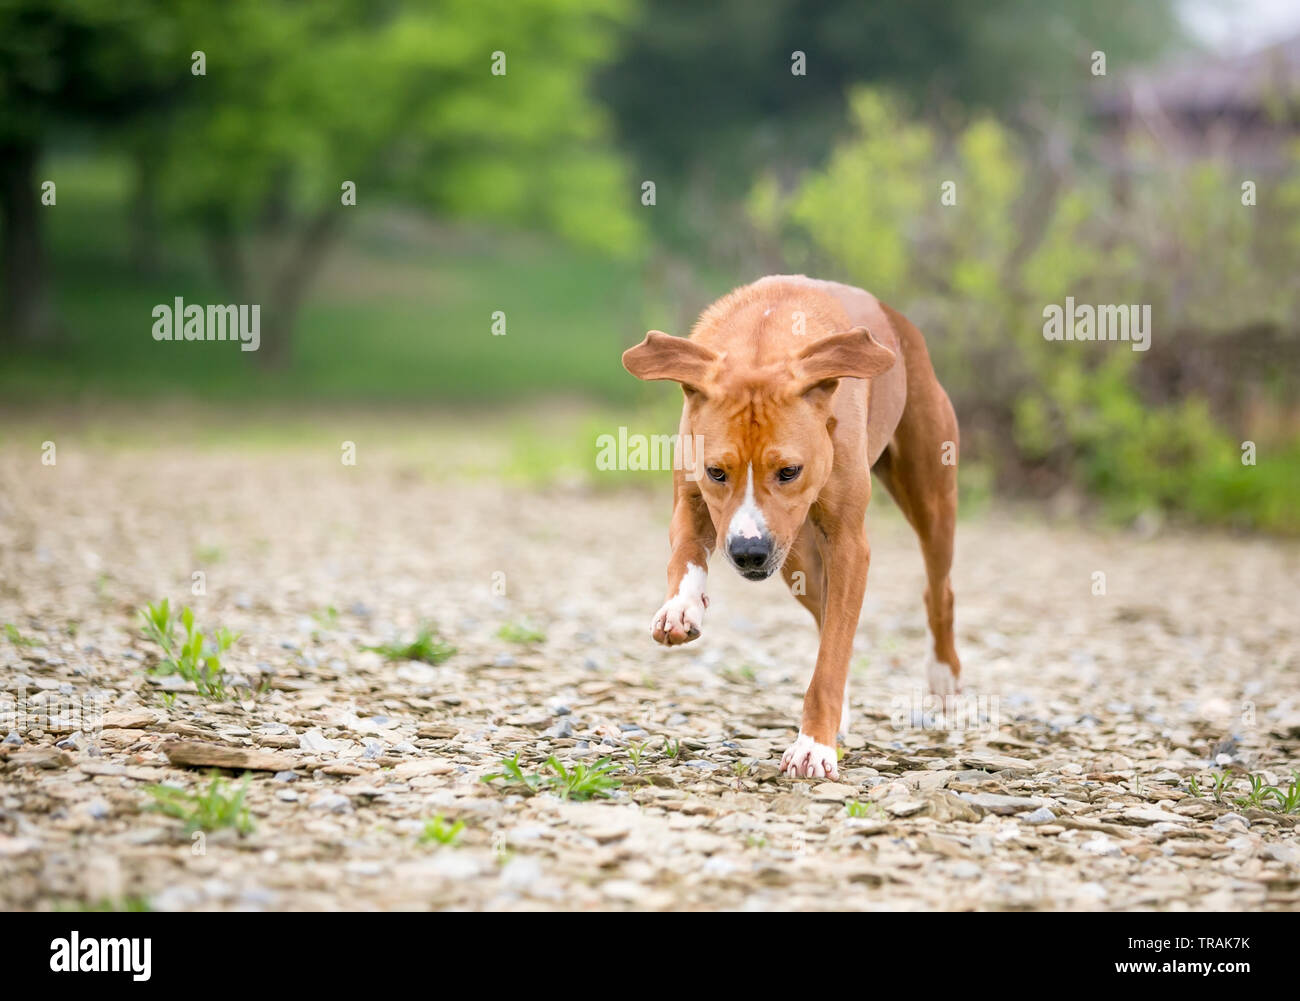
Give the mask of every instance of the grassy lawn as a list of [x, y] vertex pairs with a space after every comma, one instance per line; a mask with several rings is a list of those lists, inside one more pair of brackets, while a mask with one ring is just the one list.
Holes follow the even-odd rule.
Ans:
[[[567, 393], [619, 405], [645, 398], [643, 389], [622, 370], [618, 355], [650, 326], [671, 324], [670, 311], [647, 300], [641, 265], [579, 250], [540, 237], [447, 229], [397, 209], [347, 209], [358, 214], [331, 256], [297, 322], [293, 365], [284, 372], [266, 373], [251, 354], [228, 342], [155, 342], [151, 335], [153, 307], [181, 295], [188, 303], [221, 304], [233, 299], [214, 279], [194, 233], [168, 234], [160, 275], [139, 275], [127, 262], [129, 176], [122, 165], [101, 160], [55, 159], [42, 172], [58, 181], [58, 205], [44, 210], [64, 341], [47, 350], [11, 354], [0, 369], [0, 397], [14, 402], [180, 396], [221, 401], [312, 400], [371, 402], [479, 401], [494, 404]], [[492, 314], [499, 309], [506, 313], [507, 335], [492, 336]]]

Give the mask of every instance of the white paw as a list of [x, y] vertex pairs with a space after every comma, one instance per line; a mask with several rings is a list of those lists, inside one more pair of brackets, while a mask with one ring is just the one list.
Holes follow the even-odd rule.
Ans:
[[930, 694], [941, 701], [945, 712], [952, 706], [955, 696], [960, 690], [960, 683], [949, 665], [937, 659], [932, 651], [928, 657], [926, 671]]
[[655, 615], [651, 627], [651, 635], [655, 641], [664, 645], [678, 645], [696, 639], [701, 632], [704, 611], [708, 605], [708, 597], [704, 594], [705, 572], [699, 567], [688, 563], [686, 572], [679, 584], [677, 593], [664, 604]]
[[835, 748], [818, 743], [808, 736], [801, 734], [796, 740], [784, 753], [780, 766], [782, 773], [794, 777], [838, 779], [837, 753]]
[[651, 634], [655, 641], [665, 645], [676, 645], [691, 641], [700, 635], [704, 609], [703, 599], [697, 601], [678, 596], [665, 603], [656, 614], [652, 624]]

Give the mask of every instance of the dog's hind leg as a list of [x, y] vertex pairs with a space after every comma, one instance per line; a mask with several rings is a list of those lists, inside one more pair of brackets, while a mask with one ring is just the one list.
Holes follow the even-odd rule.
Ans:
[[[946, 699], [960, 689], [960, 665], [954, 642], [953, 593], [950, 580], [957, 509], [957, 462], [958, 433], [955, 415], [942, 389], [935, 382], [934, 387], [941, 399], [919, 419], [905, 413], [892, 441], [873, 469], [918, 535], [928, 580], [924, 600], [934, 647], [926, 667], [930, 692]], [[909, 396], [909, 411], [913, 401]]]

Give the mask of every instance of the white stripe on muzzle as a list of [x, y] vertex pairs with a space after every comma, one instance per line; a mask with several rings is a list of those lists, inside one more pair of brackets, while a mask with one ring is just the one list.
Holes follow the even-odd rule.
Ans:
[[746, 492], [741, 506], [734, 514], [728, 529], [727, 538], [760, 538], [767, 532], [765, 519], [754, 498], [752, 461], [748, 467]]

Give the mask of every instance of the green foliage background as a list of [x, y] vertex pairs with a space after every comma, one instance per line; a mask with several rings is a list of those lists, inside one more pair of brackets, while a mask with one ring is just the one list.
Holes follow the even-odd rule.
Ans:
[[[228, 407], [423, 404], [532, 412], [559, 396], [589, 408], [580, 449], [611, 425], [636, 419], [646, 433], [672, 429], [673, 390], [630, 379], [617, 359], [650, 326], [682, 333], [711, 298], [767, 272], [805, 271], [867, 286], [922, 327], [963, 424], [963, 485], [1039, 501], [1065, 492], [1094, 499], [1120, 520], [1162, 512], [1242, 528], [1300, 531], [1300, 410], [1294, 347], [1299, 327], [1300, 153], [1260, 181], [1260, 205], [1241, 206], [1242, 164], [1220, 154], [1173, 158], [1159, 146], [1126, 145], [1121, 178], [1089, 113], [1100, 83], [1088, 73], [1091, 52], [1103, 49], [1118, 77], [1189, 49], [1170, 2], [1003, 0], [956, 5], [936, 0], [721, 0], [707, 5], [679, 0], [227, 0], [0, 0], [0, 412], [126, 401], [204, 400]], [[151, 308], [179, 296], [192, 303], [261, 303], [264, 347], [252, 357], [221, 343], [159, 344], [149, 336]], [[1071, 294], [1079, 303], [1150, 303], [1155, 321], [1153, 351], [1044, 341], [1041, 310]], [[561, 447], [524, 419], [520, 462], [553, 469]], [[57, 182], [57, 206], [39, 205], [43, 181]], [[1256, 442], [1258, 465], [1241, 464], [1242, 441]], [[342, 181], [356, 183], [357, 205], [340, 204]], [[942, 182], [956, 182], [957, 205], [940, 204]], [[497, 311], [507, 316], [507, 336], [491, 335]], [[206, 75], [192, 74], [192, 52], [204, 52]], [[804, 53], [807, 75], [790, 73], [794, 52]], [[642, 203], [643, 181], [656, 182], [655, 204]], [[505, 52], [506, 75], [491, 73], [495, 52]]]
[[[1015, 136], [990, 118], [979, 118], [945, 138], [875, 90], [859, 90], [851, 100], [852, 136], [837, 146], [827, 164], [784, 198], [771, 178], [756, 183], [749, 202], [755, 223], [782, 241], [792, 267], [831, 272], [869, 289], [889, 289], [888, 300], [908, 303], [909, 316], [926, 332], [934, 363], [960, 414], [977, 413], [975, 451], [997, 463], [999, 481], [1023, 480], [1040, 471], [1105, 500], [1115, 514], [1127, 518], [1148, 510], [1183, 511], [1206, 520], [1286, 531], [1300, 529], [1300, 439], [1294, 427], [1257, 426], [1256, 465], [1243, 464], [1243, 428], [1226, 426], [1195, 393], [1159, 404], [1143, 398], [1137, 375], [1147, 356], [1125, 344], [1048, 341], [1043, 335], [1043, 308], [1071, 296], [1079, 303], [1151, 304], [1154, 341], [1175, 354], [1193, 332], [1228, 339], [1244, 328], [1278, 328], [1295, 341], [1300, 299], [1293, 263], [1300, 258], [1300, 141], [1293, 143], [1285, 172], [1269, 186], [1269, 209], [1243, 205], [1238, 171], [1218, 160], [1160, 161], [1138, 177], [1121, 205], [1103, 177], [1083, 172], [1070, 176], [1031, 229], [1022, 224], [1036, 166]], [[1241, 373], [1250, 390], [1272, 413], [1296, 401], [1298, 372], [1278, 370]], [[956, 205], [943, 205], [937, 194], [947, 180], [955, 185]]]

